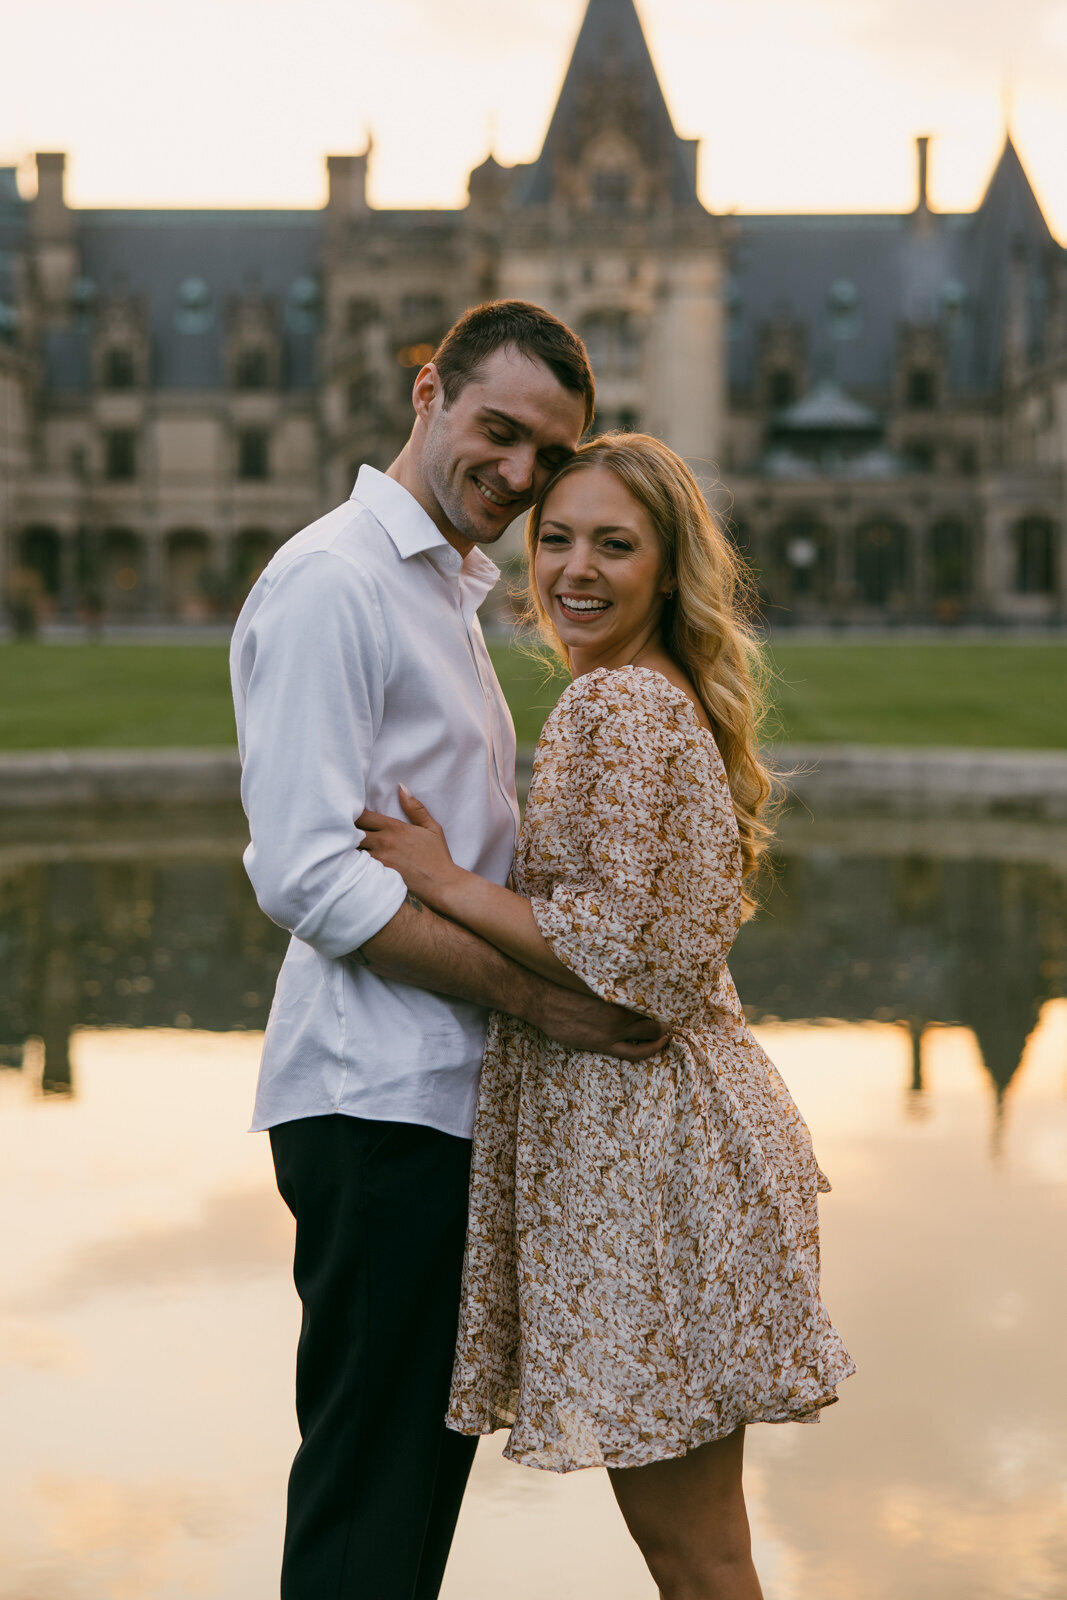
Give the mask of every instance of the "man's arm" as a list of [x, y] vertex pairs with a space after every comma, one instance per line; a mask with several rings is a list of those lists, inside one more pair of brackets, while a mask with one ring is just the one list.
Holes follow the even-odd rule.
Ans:
[[659, 1024], [594, 997], [564, 989], [515, 962], [475, 934], [437, 915], [411, 894], [389, 922], [347, 958], [371, 969], [377, 976], [495, 1009], [523, 1019], [568, 1048], [613, 1055], [629, 1060], [643, 1060], [663, 1047], [665, 1036]]

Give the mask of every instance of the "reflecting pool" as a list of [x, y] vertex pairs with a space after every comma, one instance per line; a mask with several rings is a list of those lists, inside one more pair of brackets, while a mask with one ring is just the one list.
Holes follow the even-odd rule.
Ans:
[[[822, 1201], [825, 1297], [861, 1368], [819, 1426], [750, 1429], [747, 1474], [757, 1560], [768, 1600], [1059, 1600], [1067, 1591], [1067, 1394], [1061, 1356], [1067, 1315], [1067, 832], [790, 820], [765, 914], [743, 932], [732, 966], [743, 999], [807, 1117], [835, 1192]], [[240, 817], [199, 813], [131, 824], [121, 818], [4, 821], [0, 853], [0, 1600], [263, 1600], [275, 1593], [286, 1471], [296, 1439], [291, 1397], [298, 1310], [289, 1275], [290, 1219], [274, 1190], [266, 1139], [246, 1136], [259, 1039], [284, 938], [259, 914], [240, 869]], [[618, 1519], [604, 1473], [552, 1477], [502, 1462], [499, 1435], [481, 1446], [444, 1591], [444, 1600], [651, 1600], [656, 1593]]]

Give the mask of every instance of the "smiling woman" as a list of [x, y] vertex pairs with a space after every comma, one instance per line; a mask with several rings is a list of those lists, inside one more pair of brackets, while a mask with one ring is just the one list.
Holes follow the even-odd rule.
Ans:
[[649, 515], [608, 468], [596, 467], [564, 476], [552, 492], [541, 515], [532, 571], [539, 596], [570, 658], [572, 669], [577, 675], [596, 666], [614, 667], [634, 660], [659, 631], [665, 601], [675, 590], [675, 580], [667, 570], [662, 543]]
[[[764, 653], [744, 621], [748, 601], [745, 571], [685, 464], [662, 442], [645, 434], [604, 434], [584, 446], [560, 470], [528, 520], [526, 535], [532, 617], [573, 675], [628, 665], [651, 667], [690, 699], [699, 722], [714, 734], [727, 774], [739, 829], [743, 877], [753, 870], [771, 832], [761, 815], [773, 785], [758, 753], [757, 733], [766, 711]], [[748, 915], [754, 904], [746, 889], [742, 898]]]

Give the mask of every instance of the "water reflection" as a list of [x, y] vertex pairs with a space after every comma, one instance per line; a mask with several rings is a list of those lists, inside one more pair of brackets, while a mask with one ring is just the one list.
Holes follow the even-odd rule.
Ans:
[[[1036, 861], [989, 858], [980, 850], [963, 859], [917, 853], [907, 836], [894, 854], [891, 825], [882, 823], [848, 850], [807, 838], [794, 826], [778, 859], [763, 915], [744, 929], [730, 963], [752, 1021], [871, 1020], [904, 1025], [912, 1041], [906, 1086], [918, 1111], [923, 1107], [925, 1039], [932, 1024], [962, 1024], [973, 1031], [999, 1105], [1011, 1083], [1042, 1003], [1065, 993], [1067, 978], [1067, 848], [1062, 830], [1050, 830]], [[195, 813], [172, 818], [167, 850], [131, 840], [124, 830], [72, 842], [60, 852], [43, 838], [0, 854], [0, 1064], [32, 1064], [46, 1093], [72, 1090], [69, 1038], [74, 1027], [189, 1027], [211, 1031], [263, 1028], [286, 936], [261, 916], [240, 865], [240, 818], [223, 812], [208, 833]]]
[[[861, 1368], [819, 1427], [752, 1429], [747, 1474], [758, 1564], [768, 1600], [1053, 1600], [1067, 1592], [1067, 1406], [1060, 1369], [1067, 1296], [1061, 1241], [1067, 1203], [1067, 832], [790, 822], [765, 915], [743, 931], [732, 966], [760, 1034], [804, 1109], [835, 1191], [823, 1204], [826, 1298]], [[0, 1215], [18, 1220], [0, 1230], [0, 1381], [6, 1450], [0, 1457], [0, 1600], [256, 1600], [275, 1591], [286, 1469], [293, 1446], [292, 1365], [299, 1316], [289, 1277], [291, 1220], [274, 1192], [266, 1141], [245, 1137], [262, 1026], [286, 937], [259, 914], [240, 866], [241, 817], [226, 813], [79, 820], [77, 837], [40, 818], [0, 823], [0, 1069]], [[654, 1589], [623, 1532], [603, 1473], [557, 1478], [502, 1462], [499, 1437], [480, 1449], [442, 1600], [654, 1600]], [[993, 1163], [989, 1132], [1003, 1103], [1012, 1107]]]
[[910, 1034], [910, 1060], [907, 1088], [914, 1113], [924, 1112], [924, 1057], [930, 1024], [962, 1024], [975, 1034], [982, 1066], [992, 1082], [998, 1118], [1043, 1003], [1065, 993], [1067, 974], [1067, 873], [1042, 864], [976, 859], [939, 860], [926, 856], [845, 857], [826, 849], [777, 858], [776, 879], [759, 922], [744, 929], [730, 965], [753, 1021], [833, 1019], [901, 1023]]

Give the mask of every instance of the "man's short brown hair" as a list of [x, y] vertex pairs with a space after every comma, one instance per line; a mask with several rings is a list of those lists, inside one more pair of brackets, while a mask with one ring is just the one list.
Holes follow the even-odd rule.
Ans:
[[509, 345], [528, 358], [542, 362], [565, 388], [584, 398], [586, 429], [592, 421], [595, 407], [595, 384], [584, 343], [566, 324], [541, 307], [521, 300], [496, 300], [469, 309], [445, 335], [433, 357], [440, 379], [446, 408], [451, 405], [495, 350]]

